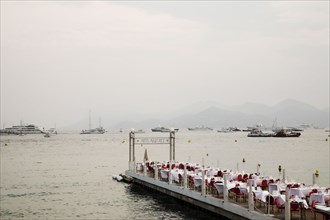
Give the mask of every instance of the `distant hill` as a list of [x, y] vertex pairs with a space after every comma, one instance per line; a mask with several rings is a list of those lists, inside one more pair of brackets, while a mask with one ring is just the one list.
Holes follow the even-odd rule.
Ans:
[[[216, 102], [198, 102], [190, 105], [185, 108], [181, 108], [174, 112], [170, 112], [166, 115], [147, 115], [134, 112], [120, 112], [120, 115], [112, 115], [112, 117], [105, 115], [102, 119], [102, 124], [105, 129], [128, 129], [132, 128], [139, 129], [149, 129], [159, 125], [169, 127], [186, 128], [204, 125], [210, 127], [218, 129], [225, 127], [234, 126], [243, 128], [248, 126], [252, 126], [256, 124], [262, 124], [271, 128], [276, 119], [277, 126], [299, 126], [303, 124], [307, 124], [322, 128], [329, 128], [329, 108], [321, 110], [311, 105], [291, 99], [286, 99], [273, 106], [269, 106], [257, 103], [246, 103], [234, 106], [225, 106]], [[59, 130], [73, 130], [78, 131], [88, 128], [88, 117], [87, 117], [67, 127], [59, 128]], [[94, 121], [92, 121], [92, 127], [99, 126], [98, 117], [94, 117]]]
[[[193, 127], [203, 125], [215, 128], [219, 128], [231, 126], [243, 127], [250, 126], [257, 124], [262, 124], [266, 126], [271, 127], [276, 119], [278, 126], [298, 126], [302, 124], [308, 124], [322, 128], [329, 127], [329, 108], [325, 110], [321, 110], [316, 108], [311, 105], [291, 99], [287, 99], [273, 106], [269, 106], [256, 103], [246, 103], [241, 105], [229, 107], [214, 103], [208, 103], [213, 106], [204, 107], [207, 102], [201, 104], [201, 106], [196, 105], [190, 105], [201, 111], [194, 113], [194, 109], [187, 110], [187, 114], [184, 114], [181, 108], [180, 115], [174, 116], [170, 119], [147, 119], [136, 122], [128, 121], [118, 123], [115, 127], [118, 128], [150, 128], [160, 125], [165, 126], [182, 128]], [[202, 106], [204, 109], [200, 110]]]

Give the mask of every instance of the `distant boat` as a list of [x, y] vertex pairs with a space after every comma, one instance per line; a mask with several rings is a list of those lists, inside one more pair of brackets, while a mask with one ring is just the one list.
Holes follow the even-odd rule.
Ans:
[[41, 133], [45, 134], [49, 133], [47, 134], [57, 134], [57, 132], [55, 128], [51, 128], [47, 130], [43, 129]]
[[202, 126], [190, 128], [187, 129], [190, 131], [211, 131], [214, 129], [207, 127], [206, 128], [203, 124]]
[[275, 129], [273, 136], [274, 137], [298, 137], [302, 134], [301, 133], [292, 131], [291, 129], [282, 129], [284, 128], [276, 130]]
[[45, 137], [47, 138], [50, 137], [50, 133], [45, 133], [44, 136]]
[[288, 127], [288, 129], [294, 132], [303, 132], [304, 130], [299, 128], [293, 127]]
[[1, 128], [0, 133], [5, 134], [14, 134], [18, 135], [33, 134], [39, 134], [43, 133], [44, 129], [38, 127], [32, 124], [27, 124], [29, 125], [16, 125], [9, 128], [2, 129]]
[[[157, 126], [159, 127], [152, 128], [151, 131], [154, 132], [171, 132], [171, 129], [169, 128], [163, 127]], [[177, 132], [180, 130], [177, 128], [172, 129], [176, 132]]]
[[217, 130], [217, 132], [228, 133], [234, 132], [238, 132], [241, 131], [239, 128], [235, 127], [230, 127], [228, 128], [222, 128], [221, 130]]
[[100, 126], [100, 127], [94, 129], [82, 130], [80, 134], [103, 134], [105, 133], [105, 129], [104, 128]]
[[217, 132], [226, 133], [232, 133], [233, 131], [228, 128], [222, 128], [221, 130], [217, 130]]
[[101, 119], [99, 119], [99, 127], [97, 128], [92, 129], [91, 126], [91, 112], [89, 112], [89, 129], [87, 130], [83, 130], [79, 133], [82, 134], [104, 134], [106, 131], [105, 130], [101, 125]]
[[257, 129], [252, 129], [251, 132], [246, 136], [251, 137], [273, 137], [273, 134], [271, 133], [263, 133], [261, 130]]
[[51, 128], [47, 130], [49, 131], [48, 132], [53, 134], [57, 134], [56, 128]]
[[141, 129], [138, 130], [133, 133], [145, 133], [145, 131]]

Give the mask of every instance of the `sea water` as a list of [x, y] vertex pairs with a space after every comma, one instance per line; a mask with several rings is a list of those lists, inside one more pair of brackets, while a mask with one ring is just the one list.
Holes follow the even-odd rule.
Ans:
[[[128, 131], [123, 133], [108, 132], [102, 135], [83, 135], [72, 133], [53, 135], [49, 138], [38, 135], [12, 136], [1, 136], [0, 156], [1, 160], [0, 197], [0, 219], [173, 219], [220, 219], [213, 215], [185, 204], [168, 196], [148, 191], [141, 186], [114, 181], [111, 176], [125, 172], [128, 167]], [[205, 165], [227, 169], [238, 170], [245, 173], [256, 172], [258, 163], [260, 165], [259, 172], [263, 175], [278, 178], [282, 175], [278, 170], [279, 164], [285, 171], [287, 178], [308, 185], [312, 184], [312, 174], [319, 170], [319, 176], [316, 180], [318, 185], [330, 187], [329, 157], [330, 151], [329, 134], [323, 130], [310, 129], [303, 132], [299, 138], [257, 138], [247, 137], [247, 133], [241, 132], [234, 133], [198, 132], [180, 130], [175, 137], [175, 159], [179, 161], [197, 163], [201, 164], [204, 160]], [[135, 145], [135, 151], [136, 161], [142, 161], [146, 148], [150, 160], [165, 161], [169, 160], [169, 145]], [[148, 132], [144, 134], [135, 134], [139, 136], [167, 137], [169, 133], [156, 133]]]

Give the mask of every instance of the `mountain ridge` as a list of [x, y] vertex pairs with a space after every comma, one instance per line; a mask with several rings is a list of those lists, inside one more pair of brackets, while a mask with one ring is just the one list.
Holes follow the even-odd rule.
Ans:
[[[194, 114], [179, 115], [168, 120], [159, 120], [159, 123], [152, 125], [149, 122], [147, 127], [143, 120], [135, 124], [137, 126], [143, 128], [148, 127], [148, 128], [162, 124], [163, 126], [167, 126], [183, 128], [198, 126], [203, 125], [216, 128], [219, 128], [231, 126], [237, 126], [242, 127], [251, 126], [255, 124], [263, 124], [271, 127], [276, 119], [278, 126], [298, 126], [302, 124], [310, 124], [319, 127], [329, 127], [329, 111], [319, 109], [309, 104], [292, 99], [286, 99], [272, 106], [268, 106], [263, 104], [249, 102], [239, 105], [230, 107], [221, 105], [217, 105], [214, 103], [209, 107]], [[114, 127], [124, 127], [124, 124], [119, 123]]]
[[[184, 108], [179, 109], [166, 115], [150, 115], [150, 118], [146, 115], [136, 114], [128, 110], [126, 114], [130, 116], [121, 121], [122, 116], [115, 121], [112, 118], [102, 117], [103, 127], [111, 129], [127, 129], [131, 128], [140, 129], [149, 129], [160, 125], [161, 126], [183, 128], [194, 127], [203, 125], [214, 128], [220, 128], [232, 126], [242, 127], [252, 126], [256, 124], [262, 124], [269, 127], [273, 126], [275, 120], [278, 126], [292, 126], [297, 127], [303, 124], [307, 124], [322, 128], [329, 128], [329, 108], [321, 110], [309, 104], [292, 99], [285, 99], [274, 105], [270, 106], [264, 104], [249, 102], [233, 106], [226, 106], [216, 102], [212, 101], [199, 102], [191, 104]], [[88, 124], [87, 118], [65, 128], [67, 130], [71, 129], [78, 130], [85, 129]], [[123, 111], [121, 115], [125, 115]]]

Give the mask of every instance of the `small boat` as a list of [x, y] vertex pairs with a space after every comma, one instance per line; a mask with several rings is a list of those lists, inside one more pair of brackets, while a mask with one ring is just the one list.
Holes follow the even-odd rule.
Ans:
[[299, 128], [293, 127], [288, 127], [288, 129], [294, 132], [303, 132], [304, 130]]
[[80, 134], [103, 134], [105, 133], [105, 129], [104, 128], [100, 126], [100, 127], [94, 129], [82, 130]]
[[252, 129], [251, 132], [246, 136], [251, 137], [272, 137], [273, 135], [274, 134], [268, 133], [263, 133], [261, 130], [257, 129]]
[[47, 138], [50, 137], [50, 133], [45, 133], [44, 136], [45, 137]]
[[217, 130], [217, 132], [226, 133], [232, 133], [233, 131], [228, 128], [222, 128], [221, 130]]
[[128, 176], [125, 174], [121, 174], [117, 175], [113, 175], [112, 178], [112, 179], [117, 181], [120, 182], [131, 183], [133, 180], [133, 178], [129, 176]]
[[189, 131], [211, 131], [214, 129], [207, 127], [206, 127], [203, 125], [199, 127], [188, 128]]
[[[171, 129], [169, 128], [163, 127], [157, 126], [159, 127], [153, 128], [150, 130], [153, 132], [171, 132]], [[177, 128], [172, 129], [176, 132], [177, 132], [180, 130]]]
[[273, 136], [274, 137], [298, 137], [302, 134], [301, 133], [292, 131], [291, 129], [277, 129], [279, 130], [275, 130]]
[[235, 132], [239, 132], [242, 130], [236, 127], [230, 127], [228, 128], [222, 128], [222, 129], [217, 131], [217, 132], [230, 133]]
[[46, 131], [53, 134], [57, 134], [57, 132], [55, 126], [54, 128], [51, 128]]
[[138, 130], [133, 133], [138, 133], [136, 134], [141, 133], [145, 133], [145, 131], [141, 129]]

